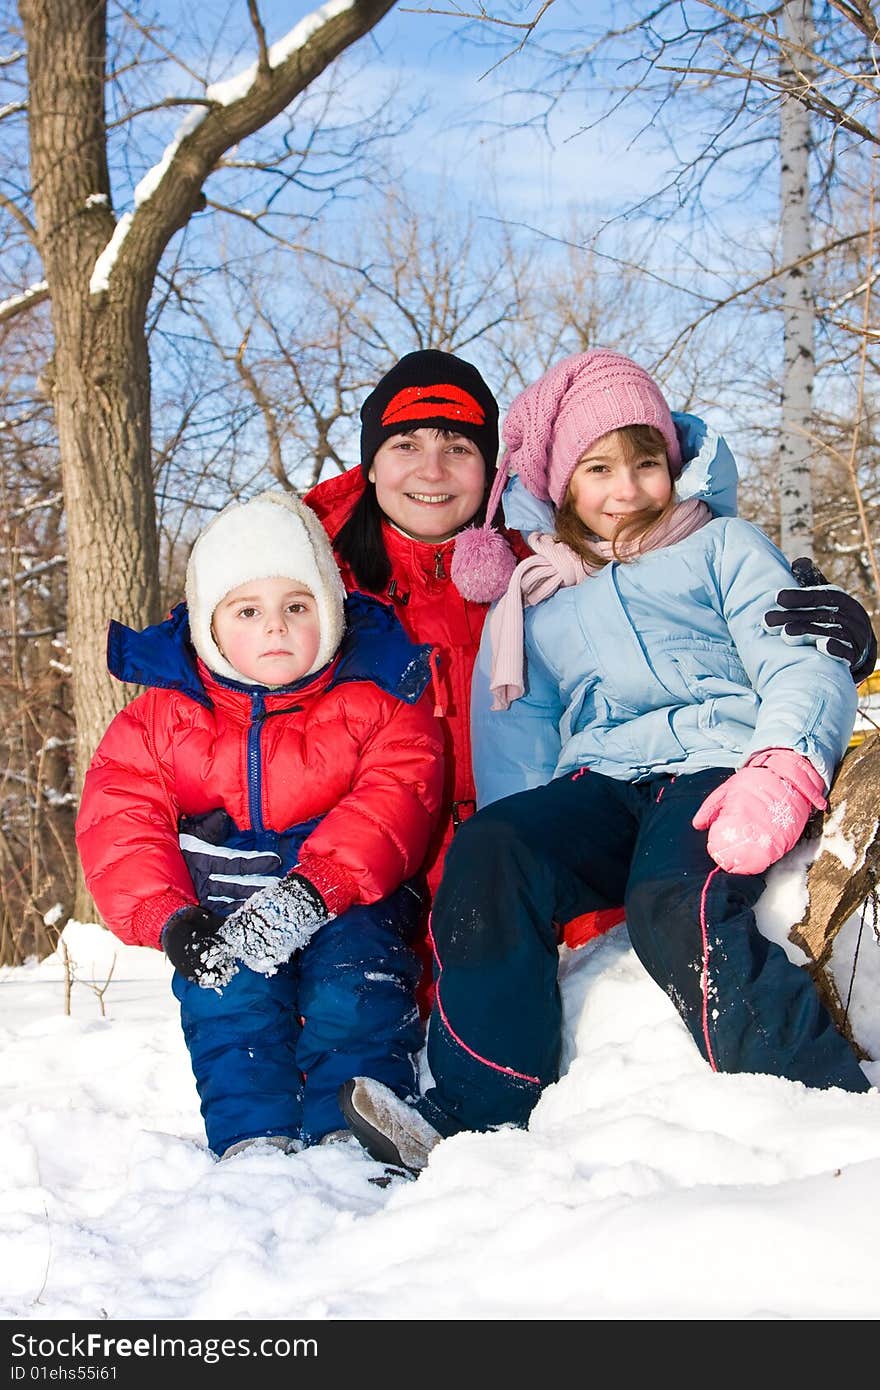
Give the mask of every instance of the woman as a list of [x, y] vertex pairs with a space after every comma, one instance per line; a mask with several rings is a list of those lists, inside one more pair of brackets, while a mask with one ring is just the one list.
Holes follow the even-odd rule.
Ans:
[[[408, 353], [380, 380], [361, 408], [361, 466], [319, 484], [304, 499], [322, 521], [332, 541], [348, 590], [358, 590], [390, 601], [410, 638], [431, 645], [437, 713], [443, 722], [446, 759], [444, 807], [424, 865], [430, 890], [439, 885], [444, 855], [456, 827], [474, 812], [476, 804], [471, 762], [469, 719], [471, 677], [488, 605], [471, 599], [467, 573], [463, 580], [456, 559], [457, 538], [473, 521], [483, 521], [498, 450], [498, 404], [476, 367], [452, 354], [431, 349]], [[521, 557], [529, 553], [519, 539], [514, 542]], [[508, 551], [508, 575], [515, 561]]]

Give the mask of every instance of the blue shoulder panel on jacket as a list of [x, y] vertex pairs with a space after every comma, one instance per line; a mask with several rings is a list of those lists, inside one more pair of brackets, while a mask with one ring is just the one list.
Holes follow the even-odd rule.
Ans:
[[414, 644], [404, 630], [392, 607], [356, 591], [345, 600], [346, 630], [341, 646], [339, 664], [333, 678], [334, 685], [344, 681], [371, 681], [383, 690], [407, 703], [416, 703], [430, 681], [431, 644]]
[[180, 690], [205, 707], [213, 706], [198, 674], [195, 653], [190, 640], [187, 606], [181, 601], [172, 611], [169, 617], [162, 622], [137, 631], [112, 619], [109, 627], [107, 649], [108, 668], [112, 675], [123, 681], [144, 686]]
[[511, 530], [519, 531], [525, 539], [531, 532], [552, 533], [555, 523], [555, 509], [551, 502], [538, 500], [528, 491], [518, 475], [513, 475], [506, 484], [502, 497], [502, 510], [505, 525]]

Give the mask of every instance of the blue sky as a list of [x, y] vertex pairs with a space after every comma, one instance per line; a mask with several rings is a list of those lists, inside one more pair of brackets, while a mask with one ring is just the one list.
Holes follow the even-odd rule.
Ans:
[[[583, 36], [601, 31], [603, 14], [612, 9], [619, 22], [622, 6], [591, 0], [586, 23], [582, 18], [585, 6], [557, 0], [526, 51], [494, 67], [503, 50], [490, 27], [397, 6], [345, 56], [349, 98], [368, 107], [378, 92], [394, 92], [389, 105], [402, 113], [417, 104], [424, 107], [409, 135], [396, 143], [392, 155], [413, 187], [428, 194], [438, 178], [453, 185], [459, 198], [483, 206], [493, 195], [512, 218], [558, 226], [568, 220], [568, 208], [589, 204], [606, 216], [614, 214], [662, 181], [669, 168], [669, 154], [661, 154], [659, 140], [640, 134], [643, 117], [628, 107], [584, 133], [577, 133], [600, 112], [604, 84], [622, 80], [613, 64], [605, 64], [591, 91], [589, 78], [579, 79], [551, 115], [545, 128], [523, 125], [542, 108], [541, 98], [526, 91], [538, 74], [537, 41], [552, 34], [550, 23]], [[205, 0], [186, 21], [211, 52], [211, 79], [233, 74], [252, 60], [253, 50], [244, 0]], [[314, 7], [261, 0], [260, 9], [270, 43], [277, 40]], [[159, 9], [179, 43], [181, 5], [164, 0]], [[202, 71], [200, 57], [177, 49], [179, 56]], [[533, 14], [535, 3], [512, 7]]]
[[[674, 155], [663, 129], [645, 129], [646, 107], [620, 106], [604, 121], [595, 121], [614, 86], [629, 81], [631, 70], [608, 58], [593, 75], [581, 74], [553, 110], [544, 129], [527, 123], [541, 103], [534, 93], [541, 55], [534, 43], [514, 59], [493, 67], [501, 53], [473, 41], [474, 30], [455, 18], [413, 12], [398, 5], [342, 59], [343, 98], [352, 114], [376, 108], [402, 118], [418, 107], [408, 133], [388, 143], [387, 162], [413, 209], [455, 214], [470, 209], [482, 217], [536, 230], [536, 236], [521, 233], [538, 249], [536, 274], [551, 276], [557, 247], [541, 233], [568, 234], [575, 213], [580, 217], [580, 239], [606, 256], [622, 255], [658, 276], [651, 289], [650, 320], [628, 350], [656, 362], [681, 323], [701, 308], [699, 292], [711, 288], [723, 295], [736, 283], [767, 270], [765, 247], [772, 244], [777, 196], [774, 177], [747, 204], [727, 196], [731, 186], [719, 178], [714, 189], [714, 218], [708, 232], [680, 217], [663, 227], [651, 211], [629, 211], [668, 180], [675, 158], [681, 159], [709, 127], [696, 102], [682, 96], [668, 113], [678, 146]], [[198, 91], [192, 72], [216, 81], [235, 76], [253, 61], [254, 45], [244, 0], [208, 0], [191, 10], [169, 0], [157, 1], [177, 63], [162, 72], [168, 96]], [[132, 188], [152, 161], [157, 161], [187, 112], [178, 106], [151, 118], [150, 143], [132, 146], [129, 170], [117, 159], [114, 171], [114, 198], [117, 216], [131, 206]], [[558, 0], [547, 16], [582, 41], [602, 31], [606, 11], [619, 26], [639, 7], [636, 0], [592, 0], [588, 7]], [[314, 6], [261, 0], [260, 11], [270, 44], [279, 40]], [[354, 198], [332, 204], [321, 214], [327, 226], [344, 234], [363, 219], [367, 205]], [[688, 395], [701, 374], [676, 367], [677, 397], [692, 408], [705, 402]], [[210, 228], [197, 217], [187, 233], [186, 255], [197, 257], [196, 240]], [[612, 260], [601, 262], [610, 284], [619, 273]], [[222, 190], [222, 180], [208, 180], [208, 198]], [[242, 146], [242, 158], [251, 156], [259, 136]], [[244, 201], [251, 198], [252, 181], [239, 183]], [[316, 205], [298, 194], [303, 212]], [[142, 4], [137, 12], [143, 19], [153, 10]], [[233, 236], [243, 228], [232, 219]], [[487, 246], [494, 244], [487, 222]]]
[[[776, 189], [768, 188], [762, 226], [755, 204], [719, 203], [708, 247], [702, 247], [697, 229], [680, 222], [665, 228], [645, 212], [624, 217], [629, 208], [667, 180], [673, 157], [660, 132], [643, 131], [645, 109], [619, 107], [607, 120], [592, 124], [613, 85], [630, 79], [630, 71], [607, 59], [594, 76], [581, 75], [555, 107], [545, 129], [526, 124], [541, 102], [531, 91], [540, 67], [535, 41], [520, 55], [493, 68], [501, 52], [474, 41], [474, 30], [455, 18], [413, 12], [399, 5], [341, 60], [344, 98], [352, 112], [381, 109], [401, 118], [418, 107], [407, 134], [389, 143], [386, 157], [412, 208], [453, 215], [471, 210], [495, 223], [501, 217], [536, 234], [520, 233], [537, 252], [535, 275], [551, 279], [559, 248], [541, 233], [568, 234], [575, 214], [581, 219], [581, 237], [607, 257], [622, 251], [636, 264], [652, 266], [660, 278], [651, 290], [653, 319], [629, 349], [654, 361], [698, 303], [691, 293], [707, 286], [731, 246], [742, 242], [744, 218], [748, 225], [750, 260], [764, 270], [758, 246], [771, 233]], [[163, 37], [176, 60], [162, 68], [159, 95], [180, 96], [199, 91], [196, 74], [214, 82], [235, 76], [251, 64], [256, 53], [245, 0], [206, 0], [191, 8], [175, 0], [149, 0], [134, 11], [144, 23], [158, 13], [165, 26]], [[188, 108], [174, 107], [139, 120], [136, 140], [120, 135], [112, 172], [116, 216], [131, 208], [134, 186], [173, 138]], [[192, 222], [181, 245], [184, 261], [224, 254], [224, 237], [232, 237], [233, 255], [266, 254], [272, 247], [235, 220], [209, 214]], [[547, 18], [583, 40], [603, 30], [603, 17], [611, 13], [618, 26], [638, 8], [637, 0], [591, 0], [588, 6], [557, 0]], [[269, 44], [279, 41], [314, 6], [259, 0]], [[368, 206], [356, 197], [331, 204], [321, 213], [326, 226], [344, 234], [362, 221]], [[678, 101], [674, 115], [679, 154], [689, 145], [685, 116], [693, 120], [693, 106]], [[242, 176], [236, 187], [247, 206], [256, 181]], [[206, 194], [223, 199], [223, 176], [207, 181]], [[291, 205], [307, 213], [318, 204], [299, 192]], [[600, 271], [610, 285], [619, 272], [610, 259]], [[260, 136], [242, 145], [241, 158], [252, 157]], [[683, 401], [694, 376], [679, 372]], [[488, 248], [498, 231], [485, 222]], [[552, 34], [544, 25], [537, 38], [548, 43]], [[161, 371], [163, 354], [157, 352], [154, 367]], [[217, 236], [209, 250], [201, 237]], [[477, 343], [472, 354], [485, 368]], [[535, 1], [521, 9], [534, 13]]]

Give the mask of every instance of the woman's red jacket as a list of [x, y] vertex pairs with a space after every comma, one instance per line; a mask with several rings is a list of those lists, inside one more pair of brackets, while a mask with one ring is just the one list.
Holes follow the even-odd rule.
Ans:
[[[426, 860], [428, 884], [433, 894], [440, 881], [445, 853], [457, 825], [476, 811], [475, 790], [471, 767], [470, 700], [472, 674], [489, 605], [465, 600], [449, 576], [454, 538], [440, 545], [412, 540], [386, 522], [383, 527], [386, 550], [391, 564], [391, 580], [385, 591], [374, 596], [393, 604], [404, 629], [415, 642], [433, 644], [435, 651], [434, 673], [436, 702], [445, 735], [445, 781], [442, 806]], [[318, 484], [303, 499], [319, 517], [333, 542], [365, 489], [363, 471], [358, 467]], [[581, 944], [623, 919], [621, 910], [592, 913], [564, 925], [564, 939], [570, 946]], [[519, 560], [530, 553], [517, 533], [503, 532]], [[350, 591], [358, 587], [352, 573], [341, 564], [344, 582]]]

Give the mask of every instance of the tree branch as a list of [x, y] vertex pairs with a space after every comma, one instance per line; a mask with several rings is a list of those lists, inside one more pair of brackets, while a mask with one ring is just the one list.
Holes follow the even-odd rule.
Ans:
[[37, 236], [35, 227], [27, 216], [12, 199], [0, 191], [0, 206], [8, 212], [19, 224], [25, 232], [33, 247], [37, 245]]
[[249, 16], [257, 38], [258, 50], [258, 71], [266, 76], [270, 71], [270, 63], [265, 31], [255, 0], [247, 0]]
[[47, 282], [40, 282], [22, 293], [7, 300], [0, 304], [0, 325], [7, 322], [23, 313], [28, 312], [39, 304], [49, 298], [50, 294]]
[[299, 22], [281, 44], [289, 51], [275, 66], [262, 71], [258, 65], [237, 79], [208, 87], [204, 95], [211, 104], [207, 113], [193, 112], [183, 125], [159, 165], [146, 176], [136, 191], [134, 212], [121, 222], [105, 253], [110, 261], [105, 284], [111, 294], [134, 300], [146, 298], [162, 253], [175, 232], [181, 228], [205, 200], [201, 188], [226, 151], [270, 122], [316, 79], [339, 54], [371, 28], [393, 7], [395, 0], [333, 0]]

